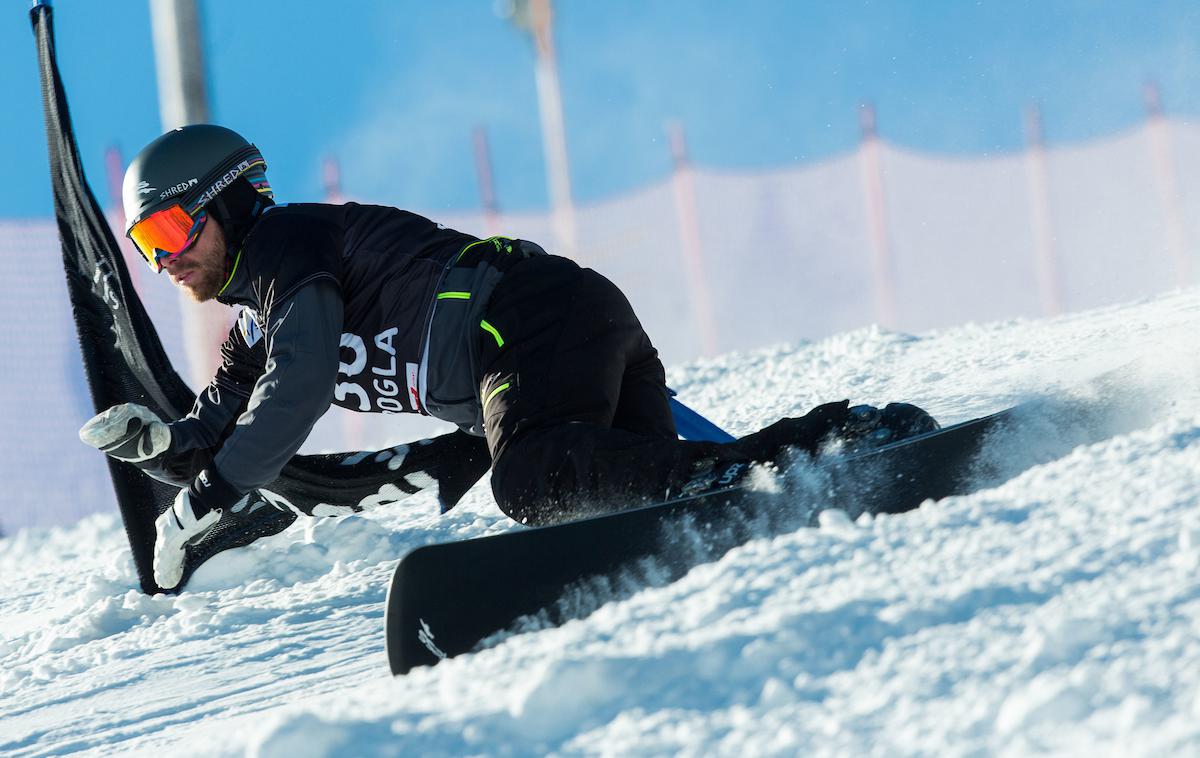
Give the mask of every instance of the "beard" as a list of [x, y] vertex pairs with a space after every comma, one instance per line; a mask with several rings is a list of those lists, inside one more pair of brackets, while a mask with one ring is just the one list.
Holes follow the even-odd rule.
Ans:
[[197, 261], [191, 266], [178, 272], [183, 276], [187, 276], [187, 281], [180, 285], [187, 293], [190, 299], [198, 303], [206, 302], [213, 299], [224, 284], [226, 277], [223, 255], [214, 259]]

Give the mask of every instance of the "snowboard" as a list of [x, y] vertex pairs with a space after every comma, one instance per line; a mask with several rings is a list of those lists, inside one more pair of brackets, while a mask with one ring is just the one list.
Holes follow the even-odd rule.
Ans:
[[839, 508], [851, 515], [900, 513], [917, 508], [922, 502], [968, 492], [992, 475], [984, 448], [1014, 425], [1018, 407], [862, 452], [801, 460], [777, 477], [777, 492], [763, 491], [761, 477], [728, 473], [737, 482], [692, 496], [571, 522], [416, 548], [401, 560], [391, 580], [386, 603], [386, 644], [390, 669], [395, 676], [488, 645], [490, 636], [558, 625], [646, 586], [674, 581], [698, 564], [714, 560], [743, 542], [814, 525], [821, 509]]

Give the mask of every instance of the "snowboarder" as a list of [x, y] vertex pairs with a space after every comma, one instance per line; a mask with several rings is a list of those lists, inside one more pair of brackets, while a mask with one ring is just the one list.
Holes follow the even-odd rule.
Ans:
[[275, 479], [331, 403], [361, 412], [426, 414], [455, 424], [469, 434], [485, 437], [492, 464], [492, 491], [501, 510], [522, 523], [540, 525], [619, 504], [626, 506], [710, 487], [756, 463], [773, 461], [790, 445], [812, 454], [831, 434], [901, 436], [937, 427], [930, 417], [912, 406], [850, 409], [847, 401], [831, 403], [728, 444], [679, 441], [670, 409], [662, 362], [626, 298], [608, 279], [527, 241], [500, 237], [480, 239], [396, 208], [354, 204], [275, 204], [259, 149], [235, 132], [212, 124], [174, 129], [150, 143], [132, 160], [122, 184], [127, 233], [153, 270], [166, 273], [195, 300], [244, 306], [222, 349], [223, 363], [184, 419], [164, 420], [139, 404], [116, 405], [85, 424], [80, 438], [105, 452], [159, 475], [200, 459], [197, 474], [156, 522], [154, 581], [166, 590], [180, 583], [186, 546], [204, 537], [245, 494]]

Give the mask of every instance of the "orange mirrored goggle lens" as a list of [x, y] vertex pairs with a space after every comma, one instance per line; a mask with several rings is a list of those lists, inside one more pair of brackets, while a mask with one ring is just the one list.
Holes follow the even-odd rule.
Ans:
[[195, 241], [204, 225], [206, 213], [202, 211], [195, 219], [177, 204], [168, 208], [158, 211], [135, 224], [130, 230], [128, 235], [151, 267], [157, 272], [161, 272], [163, 259], [170, 260], [184, 251]]

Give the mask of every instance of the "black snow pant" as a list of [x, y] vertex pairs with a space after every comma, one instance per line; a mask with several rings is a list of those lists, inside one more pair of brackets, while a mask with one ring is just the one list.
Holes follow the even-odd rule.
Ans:
[[669, 405], [663, 365], [627, 299], [613, 283], [594, 271], [557, 256], [537, 256], [519, 264], [507, 273], [489, 299], [479, 337], [480, 391], [488, 445], [492, 458], [492, 488], [497, 503], [507, 515], [525, 524], [545, 524], [628, 507], [663, 498], [672, 484], [686, 478], [695, 461], [721, 455], [721, 444], [679, 441]]

